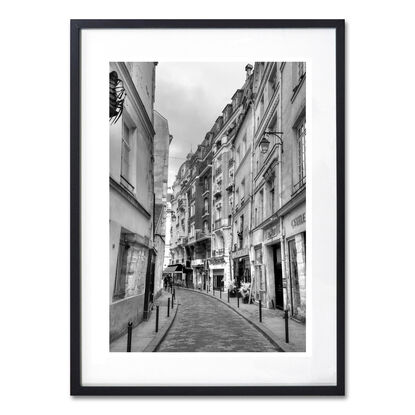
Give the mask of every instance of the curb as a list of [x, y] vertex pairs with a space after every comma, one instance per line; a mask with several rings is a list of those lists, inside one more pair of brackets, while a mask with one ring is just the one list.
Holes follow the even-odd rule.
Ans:
[[143, 351], [144, 352], [157, 352], [157, 350], [161, 343], [163, 341], [171, 327], [176, 317], [180, 303], [177, 303], [174, 313], [171, 318], [169, 322], [162, 327], [161, 329], [146, 347]]
[[234, 311], [238, 315], [243, 318], [255, 328], [263, 335], [281, 352], [297, 352], [291, 345], [284, 343], [278, 338], [275, 335], [275, 334], [265, 327], [260, 325], [256, 322], [247, 317], [231, 305], [226, 302], [218, 297], [212, 295], [199, 290], [182, 287], [179, 288], [195, 292], [209, 297], [215, 299]]

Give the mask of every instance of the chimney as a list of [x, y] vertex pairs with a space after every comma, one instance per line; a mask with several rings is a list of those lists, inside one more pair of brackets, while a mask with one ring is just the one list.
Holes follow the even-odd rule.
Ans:
[[251, 64], [247, 64], [245, 68], [246, 74], [246, 78], [248, 79], [252, 73], [253, 66]]

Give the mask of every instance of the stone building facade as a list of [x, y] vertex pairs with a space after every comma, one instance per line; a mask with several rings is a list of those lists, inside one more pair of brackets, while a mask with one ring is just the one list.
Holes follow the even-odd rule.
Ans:
[[[165, 163], [158, 169], [155, 156], [168, 160], [168, 145], [161, 150], [155, 143], [154, 103], [156, 62], [139, 63], [115, 62], [110, 64], [110, 117], [113, 101], [111, 81], [117, 78], [125, 91], [125, 95], [120, 116], [110, 118], [110, 130], [109, 138], [110, 150], [109, 181], [110, 212], [109, 225], [110, 236], [109, 245], [110, 268], [109, 283], [110, 341], [124, 334], [130, 321], [136, 326], [149, 315], [155, 295], [155, 268], [160, 256], [164, 256], [164, 252], [155, 248], [155, 230], [163, 227], [163, 220], [156, 222], [156, 216], [160, 216], [160, 209], [156, 209], [154, 177], [157, 170], [163, 178], [167, 173]], [[157, 192], [161, 201], [163, 196]]]
[[[250, 283], [250, 294], [253, 301], [261, 300], [266, 307], [288, 310], [292, 318], [302, 321], [306, 319], [306, 121], [306, 68], [304, 62], [256, 62], [254, 66], [246, 65], [246, 82], [235, 93], [231, 101], [223, 110], [204, 140], [202, 149], [209, 148], [211, 156], [211, 167], [195, 168], [203, 158], [198, 153], [190, 154], [177, 175], [172, 210], [184, 225], [172, 222], [172, 235], [175, 235], [175, 226], [181, 230], [172, 244], [172, 262], [182, 263], [185, 270], [190, 263], [193, 287], [227, 290], [232, 281], [238, 286], [244, 282]], [[203, 247], [197, 244], [197, 229], [205, 229], [205, 220], [210, 214], [211, 236], [205, 231]], [[192, 211], [193, 198], [188, 186], [196, 185], [195, 195], [203, 204], [202, 211], [198, 203]], [[182, 219], [179, 200], [185, 208]], [[209, 254], [209, 241], [212, 246]], [[204, 271], [199, 272], [199, 265]]]
[[[255, 125], [253, 141], [253, 192], [252, 196], [253, 212], [252, 243], [253, 272], [256, 277], [256, 298], [260, 298], [268, 307], [288, 309], [292, 317], [305, 321], [306, 311], [305, 218], [305, 193], [306, 189], [305, 160], [305, 110], [306, 106], [305, 75], [305, 64], [301, 62], [268, 62], [255, 64], [254, 92], [255, 96]], [[260, 143], [265, 136], [269, 142], [268, 151], [262, 151]]]

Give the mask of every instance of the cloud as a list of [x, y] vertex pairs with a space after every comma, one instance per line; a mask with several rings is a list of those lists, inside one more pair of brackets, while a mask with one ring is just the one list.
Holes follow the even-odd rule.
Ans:
[[159, 62], [156, 71], [156, 84], [155, 107], [168, 121], [170, 132], [174, 137], [170, 147], [169, 174], [169, 187], [173, 182], [178, 169], [185, 159], [190, 150], [195, 150], [198, 144], [202, 142], [206, 134], [212, 127], [217, 117], [221, 115], [223, 108], [230, 102], [235, 91], [243, 85], [245, 78], [244, 68], [246, 63], [225, 62], [221, 63], [177, 63]]

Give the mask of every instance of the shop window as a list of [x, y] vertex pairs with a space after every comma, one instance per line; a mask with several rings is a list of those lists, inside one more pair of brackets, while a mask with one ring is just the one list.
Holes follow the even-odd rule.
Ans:
[[[260, 291], [264, 292], [266, 288], [265, 285], [264, 277], [262, 271], [262, 249], [261, 247], [257, 247], [256, 249], [255, 247], [255, 269], [256, 275], [257, 287]], [[265, 298], [260, 297], [260, 293], [257, 294], [257, 299], [265, 300]]]
[[116, 274], [113, 295], [113, 301], [121, 300], [121, 299], [125, 298], [126, 290], [126, 280], [127, 268], [128, 262], [127, 264], [129, 246], [124, 243], [124, 233], [122, 233], [118, 251]]
[[289, 257], [290, 277], [290, 291], [291, 311], [293, 316], [297, 315], [300, 304], [300, 294], [298, 273], [297, 256], [297, 252], [296, 243], [294, 239], [288, 242]]

